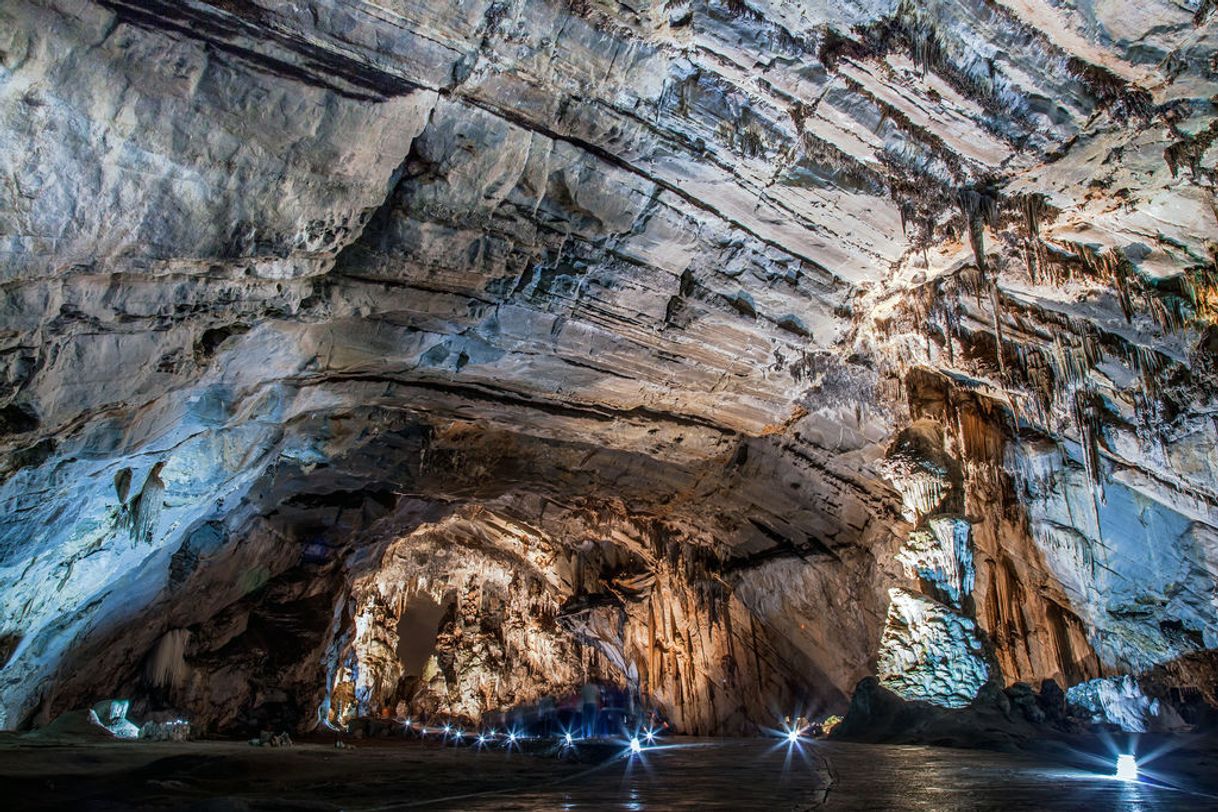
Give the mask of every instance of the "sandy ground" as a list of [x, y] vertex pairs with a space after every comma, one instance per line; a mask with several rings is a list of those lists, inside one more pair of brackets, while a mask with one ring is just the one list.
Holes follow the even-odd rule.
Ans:
[[179, 743], [114, 742], [74, 744], [40, 742], [9, 735], [0, 740], [0, 805], [7, 809], [392, 810], [413, 808], [510, 810], [595, 809], [1067, 810], [1194, 810], [1218, 807], [1218, 761], [1212, 748], [1185, 740], [1144, 740], [1136, 745], [1142, 754], [1173, 748], [1146, 766], [1145, 781], [1132, 784], [1111, 779], [1107, 756], [1095, 759], [1083, 752], [1019, 755], [928, 747], [869, 745], [816, 741], [793, 746], [770, 740], [678, 739], [633, 757], [606, 747], [604, 761], [587, 749], [588, 761], [573, 763], [494, 748], [454, 748], [398, 739], [361, 741], [348, 749], [336, 749], [332, 743], [310, 742], [283, 749], [260, 748], [237, 742], [206, 741]]

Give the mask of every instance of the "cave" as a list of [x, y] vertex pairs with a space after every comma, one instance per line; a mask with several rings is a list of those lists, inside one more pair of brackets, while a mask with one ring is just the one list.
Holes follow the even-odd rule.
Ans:
[[1218, 8], [1212, 0], [465, 0], [4, 0], [0, 17], [0, 776], [19, 809], [611, 809], [1198, 809], [1218, 803]]

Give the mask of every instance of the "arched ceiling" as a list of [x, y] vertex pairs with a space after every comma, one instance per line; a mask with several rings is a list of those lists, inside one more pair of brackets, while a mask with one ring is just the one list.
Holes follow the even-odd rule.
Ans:
[[[0, 617], [11, 657], [0, 684], [8, 727], [49, 702], [57, 670], [149, 607], [182, 605], [170, 560], [185, 551], [215, 566], [213, 599], [142, 626], [127, 659], [170, 624], [186, 626], [247, 592], [234, 572], [289, 570], [307, 545], [360, 550], [362, 534], [412, 528], [409, 504], [483, 506], [534, 523], [553, 505], [614, 503], [627, 516], [664, 522], [731, 563], [790, 557], [839, 581], [860, 605], [869, 635], [837, 681], [865, 672], [882, 626], [886, 589], [902, 577], [892, 551], [920, 515], [902, 515], [902, 485], [882, 462], [894, 438], [915, 419], [938, 421], [959, 458], [976, 452], [959, 402], [1005, 426], [987, 464], [1006, 469], [1002, 497], [1022, 506], [1016, 543], [976, 531], [996, 562], [1005, 544], [1017, 582], [1078, 618], [1094, 646], [1105, 629], [1132, 636], [1102, 658], [1110, 670], [1144, 667], [1179, 651], [1132, 635], [1109, 610], [1139, 561], [1110, 562], [1121, 584], [1078, 579], [1065, 547], [1113, 549], [1164, 533], [1163, 619], [1184, 623], [1214, 646], [1212, 566], [1218, 499], [1212, 401], [1215, 234], [1214, 175], [1218, 46], [1209, 3], [1026, 0], [905, 2], [468, 2], [19, 0], [0, 10], [1, 282], [0, 489]], [[1106, 540], [1100, 500], [1088, 519], [1070, 511], [1104, 480], [1116, 522], [1136, 513], [1150, 529]], [[1013, 674], [1051, 676], [1031, 652]], [[969, 484], [971, 521], [986, 521], [977, 486]], [[1006, 592], [980, 578], [981, 597]]]

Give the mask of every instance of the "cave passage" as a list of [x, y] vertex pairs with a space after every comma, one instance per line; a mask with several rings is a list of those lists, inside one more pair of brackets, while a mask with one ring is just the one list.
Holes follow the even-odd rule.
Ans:
[[441, 622], [448, 610], [455, 605], [455, 600], [442, 604], [426, 594], [418, 594], [405, 608], [398, 622], [396, 632], [398, 639], [396, 654], [401, 663], [404, 676], [408, 677], [421, 678], [429, 661], [436, 650], [436, 644]]
[[0, 5], [0, 782], [27, 808], [746, 808], [1190, 808], [1218, 804], [1218, 185], [1218, 3], [1213, 0], [464, 0], [460, 3], [328, 0], [4, 0]]

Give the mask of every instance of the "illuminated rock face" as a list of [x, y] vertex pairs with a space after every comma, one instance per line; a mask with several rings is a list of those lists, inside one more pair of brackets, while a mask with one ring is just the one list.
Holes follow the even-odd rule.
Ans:
[[947, 603], [959, 607], [963, 599], [971, 595], [975, 577], [970, 523], [960, 517], [938, 516], [928, 520], [926, 529], [913, 530], [898, 554], [898, 559], [906, 568], [907, 574], [914, 575], [928, 583], [932, 589], [942, 594]]
[[964, 606], [971, 603], [975, 575], [970, 522], [962, 518], [940, 515], [928, 519], [911, 533], [897, 555], [908, 576], [916, 577], [931, 596], [918, 595], [896, 588], [889, 591], [892, 596], [878, 663], [881, 683], [904, 698], [957, 707], [967, 704], [986, 680], [989, 671], [981, 657], [983, 649], [974, 620], [964, 614]]
[[427, 3], [14, 0], [0, 9], [0, 619], [0, 726], [13, 729], [112, 696], [132, 697], [132, 718], [180, 710], [205, 729], [318, 724], [345, 701], [374, 714], [404, 691], [393, 623], [414, 593], [453, 599], [420, 703], [469, 715], [602, 677], [651, 696], [686, 730], [737, 732], [797, 709], [840, 710], [857, 680], [876, 673], [911, 695], [958, 704], [984, 680], [1077, 683], [1120, 674], [1182, 674], [1218, 646], [1218, 433], [1215, 429], [1215, 53], [1212, 3], [1110, 0], [624, 4], [486, 0], [443, 9]]
[[877, 666], [881, 683], [906, 699], [921, 700], [948, 707], [964, 707], [972, 701], [988, 677], [988, 668], [981, 657], [982, 649], [974, 621], [924, 596], [894, 587], [890, 592], [891, 602]]
[[906, 518], [915, 525], [896, 554], [907, 578], [916, 581], [919, 592], [897, 587], [889, 590], [890, 603], [877, 663], [880, 682], [900, 697], [950, 707], [968, 706], [989, 676], [982, 643], [973, 614], [975, 569], [971, 522], [961, 515], [964, 478], [962, 463], [948, 452], [941, 423], [922, 419], [902, 431], [894, 442], [881, 469], [902, 496]]
[[[575, 640], [559, 629], [557, 618], [562, 592], [555, 573], [537, 566], [538, 558], [553, 560], [560, 552], [524, 527], [476, 512], [425, 525], [389, 545], [377, 571], [355, 582], [352, 596], [357, 609], [352, 640], [339, 662], [351, 661], [356, 680], [351, 692], [359, 703], [355, 713], [372, 716], [405, 700], [413, 711], [478, 720], [484, 713], [578, 690], [586, 678], [606, 670], [602, 662], [587, 663]], [[438, 629], [435, 655], [422, 674], [403, 675], [393, 630], [416, 594], [429, 594], [436, 602], [454, 601]], [[404, 675], [421, 678], [418, 686], [401, 686]], [[604, 678], [618, 679], [621, 674], [610, 672]]]
[[1068, 702], [1091, 715], [1094, 721], [1117, 725], [1126, 732], [1171, 732], [1189, 728], [1172, 708], [1159, 700], [1148, 698], [1130, 676], [1115, 678], [1101, 678], [1072, 686], [1067, 693]]
[[[464, 509], [399, 535], [392, 516], [379, 529], [386, 540], [353, 583], [354, 629], [335, 629], [341, 642], [332, 672], [328, 716], [335, 722], [345, 715], [376, 715], [401, 703], [410, 713], [475, 720], [501, 710], [579, 695], [588, 681], [625, 686], [649, 706], [658, 706], [671, 724], [684, 731], [747, 733], [775, 707], [830, 708], [844, 696], [849, 684], [819, 671], [816, 652], [797, 649], [784, 640], [773, 607], [755, 604], [742, 576], [725, 573], [730, 565], [681, 538], [679, 530], [613, 511], [594, 515], [548, 505], [547, 515], [529, 522], [509, 517], [520, 510], [507, 499], [474, 509]], [[434, 655], [421, 675], [403, 675], [392, 629], [419, 592], [452, 604], [439, 626]], [[795, 667], [814, 677], [803, 686], [788, 679]], [[849, 630], [842, 629], [829, 637], [844, 649]]]

